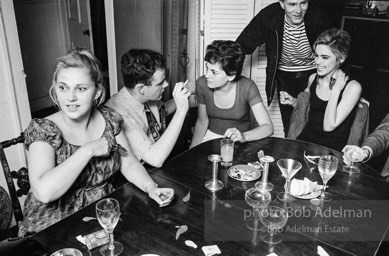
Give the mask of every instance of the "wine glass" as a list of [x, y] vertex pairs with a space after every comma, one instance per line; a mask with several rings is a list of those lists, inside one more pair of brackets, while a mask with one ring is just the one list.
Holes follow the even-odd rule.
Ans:
[[363, 152], [350, 149], [351, 150], [346, 151], [345, 154], [347, 159], [349, 160], [350, 164], [348, 165], [343, 166], [342, 170], [346, 172], [353, 173], [359, 173], [360, 171], [360, 169], [356, 166], [353, 164], [356, 162], [360, 162], [362, 161], [364, 157]]
[[117, 200], [112, 198], [107, 198], [100, 201], [96, 204], [96, 215], [98, 220], [100, 224], [105, 230], [109, 235], [109, 244], [104, 246], [100, 249], [100, 253], [104, 256], [114, 256], [118, 255], [123, 251], [123, 247], [121, 243], [114, 241], [113, 235], [113, 231], [117, 224], [119, 220], [120, 214], [120, 206]]
[[323, 181], [323, 189], [321, 194], [319, 198], [324, 201], [328, 201], [332, 199], [331, 194], [325, 191], [326, 189], [326, 185], [329, 179], [331, 179], [337, 170], [338, 164], [338, 160], [335, 156], [331, 155], [326, 155], [321, 157], [320, 157], [318, 165], [319, 172], [321, 177]]
[[293, 176], [302, 168], [302, 164], [300, 162], [293, 159], [281, 159], [277, 161], [277, 164], [283, 175], [286, 179], [286, 188], [285, 192], [281, 192], [277, 194], [277, 198], [282, 201], [286, 202], [290, 202], [296, 199], [290, 194], [290, 181]]
[[248, 220], [246, 220], [246, 225], [249, 229], [254, 230], [259, 230], [258, 226], [259, 222], [258, 216], [259, 214], [259, 209], [265, 207], [270, 203], [271, 199], [271, 195], [268, 191], [261, 189], [255, 188], [255, 187], [247, 190], [245, 194], [245, 200], [247, 204], [254, 208], [252, 214], [253, 212], [254, 217], [250, 216]]
[[283, 239], [282, 235], [277, 231], [283, 227], [287, 224], [288, 215], [286, 210], [277, 206], [268, 206], [260, 211], [260, 220], [265, 227], [268, 227], [261, 232], [260, 236], [263, 241], [270, 244], [275, 244], [280, 243]]

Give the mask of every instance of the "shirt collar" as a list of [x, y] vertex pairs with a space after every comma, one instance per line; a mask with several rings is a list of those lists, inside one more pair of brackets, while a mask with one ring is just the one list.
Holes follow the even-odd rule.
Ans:
[[126, 87], [123, 87], [120, 92], [120, 94], [121, 92], [132, 109], [136, 111], [137, 113], [138, 111], [140, 112], [144, 111], [144, 104], [136, 100], [131, 94]]

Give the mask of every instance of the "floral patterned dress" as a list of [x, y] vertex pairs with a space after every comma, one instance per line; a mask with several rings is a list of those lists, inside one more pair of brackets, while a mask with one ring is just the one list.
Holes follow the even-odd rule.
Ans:
[[[35, 198], [31, 191], [28, 194], [24, 206], [24, 219], [19, 228], [19, 235], [23, 236], [29, 233], [37, 232], [44, 229], [106, 195], [114, 190], [112, 184], [107, 180], [120, 169], [120, 154], [116, 151], [112, 151], [108, 157], [95, 157], [90, 160], [74, 183], [70, 188], [61, 198], [49, 203], [42, 203]], [[67, 142], [62, 136], [61, 132], [53, 121], [44, 119], [33, 119], [30, 123], [24, 134], [25, 138], [25, 146], [27, 150], [32, 143], [36, 141], [43, 141], [48, 143], [55, 149], [56, 165], [59, 165], [72, 155], [80, 146], [73, 145]], [[106, 137], [110, 146], [116, 145], [115, 136], [120, 133], [123, 122], [122, 117], [114, 110], [107, 107], [103, 107], [99, 109], [105, 120], [106, 125], [102, 137]]]

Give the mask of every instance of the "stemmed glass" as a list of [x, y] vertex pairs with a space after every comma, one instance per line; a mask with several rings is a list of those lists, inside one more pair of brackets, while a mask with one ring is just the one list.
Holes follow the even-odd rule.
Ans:
[[359, 173], [360, 171], [360, 169], [356, 166], [353, 164], [356, 162], [360, 162], [362, 161], [364, 157], [363, 153], [359, 151], [349, 150], [345, 152], [346, 157], [350, 162], [350, 164], [348, 165], [343, 166], [342, 170], [346, 172], [353, 173]]
[[282, 235], [277, 231], [286, 225], [288, 217], [287, 211], [284, 209], [277, 206], [268, 206], [260, 211], [260, 219], [262, 223], [267, 229], [263, 230], [260, 235], [261, 239], [265, 242], [271, 244], [275, 244], [280, 243], [283, 239]]
[[117, 200], [112, 198], [107, 198], [100, 201], [96, 204], [96, 215], [98, 220], [100, 224], [105, 230], [109, 235], [109, 244], [104, 246], [100, 249], [100, 253], [104, 256], [114, 256], [118, 255], [123, 251], [123, 247], [121, 243], [114, 241], [113, 235], [113, 231], [117, 224], [119, 220], [120, 214], [120, 206]]
[[277, 194], [277, 198], [282, 201], [286, 202], [290, 202], [296, 199], [290, 194], [290, 181], [293, 176], [302, 168], [302, 164], [300, 162], [293, 159], [281, 159], [277, 161], [277, 164], [283, 175], [286, 179], [286, 188], [285, 192], [281, 192]]
[[319, 172], [321, 177], [323, 181], [323, 189], [321, 194], [319, 198], [320, 199], [324, 201], [328, 201], [332, 199], [331, 194], [325, 191], [327, 182], [330, 180], [337, 170], [338, 164], [338, 160], [335, 156], [331, 155], [328, 155], [320, 157], [318, 165]]
[[271, 156], [263, 156], [259, 158], [261, 159], [260, 160], [263, 165], [262, 180], [255, 183], [255, 187], [260, 188], [258, 189], [263, 189], [269, 192], [273, 190], [274, 186], [272, 183], [268, 182], [268, 176], [269, 168], [269, 164], [275, 161], [275, 159]]
[[210, 180], [206, 181], [205, 186], [208, 190], [213, 191], [217, 191], [223, 188], [224, 186], [223, 182], [217, 179], [218, 173], [218, 163], [222, 161], [222, 157], [220, 155], [214, 154], [208, 156], [208, 160], [212, 162], [212, 177]]
[[245, 195], [245, 199], [246, 203], [252, 207], [253, 207], [253, 213], [254, 217], [251, 216], [247, 221], [246, 219], [246, 225], [249, 229], [254, 230], [259, 230], [258, 226], [259, 222], [259, 209], [265, 207], [270, 203], [271, 199], [271, 194], [265, 190], [256, 188], [251, 188], [246, 191]]

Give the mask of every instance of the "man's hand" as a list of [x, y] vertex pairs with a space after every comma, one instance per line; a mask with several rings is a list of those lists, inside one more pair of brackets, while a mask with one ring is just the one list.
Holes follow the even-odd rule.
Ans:
[[290, 105], [294, 106], [296, 102], [296, 98], [295, 98], [290, 95], [285, 91], [280, 91], [280, 103], [286, 105]]
[[178, 82], [180, 83], [176, 83], [176, 84], [173, 91], [173, 95], [174, 101], [176, 105], [176, 111], [178, 112], [182, 112], [186, 113], [187, 112], [189, 108], [189, 104], [188, 97], [189, 97], [191, 93], [190, 92], [185, 86], [183, 82]]

